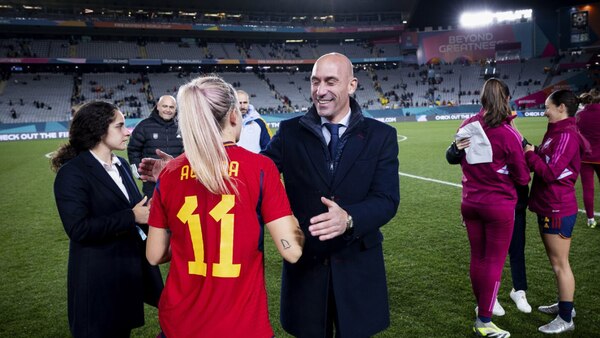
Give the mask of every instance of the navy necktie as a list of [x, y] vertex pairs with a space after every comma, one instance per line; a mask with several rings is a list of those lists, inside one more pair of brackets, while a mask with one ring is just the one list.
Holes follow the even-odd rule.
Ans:
[[328, 146], [332, 161], [335, 161], [337, 156], [339, 140], [339, 129], [342, 125], [340, 124], [326, 123], [323, 125], [327, 128], [331, 135], [331, 138]]

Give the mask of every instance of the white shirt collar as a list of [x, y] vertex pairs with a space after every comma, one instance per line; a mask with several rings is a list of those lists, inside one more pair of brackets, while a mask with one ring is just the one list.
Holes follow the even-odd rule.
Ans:
[[92, 155], [105, 169], [109, 169], [112, 168], [113, 165], [121, 165], [121, 162], [119, 158], [115, 155], [111, 153], [111, 163], [109, 164], [100, 159], [93, 151], [89, 150], [89, 151]]
[[[347, 113], [338, 124], [341, 124], [342, 126], [347, 128], [348, 126], [351, 113], [351, 111], [350, 109]], [[320, 117], [321, 121], [321, 125], [326, 124], [324, 123], [329, 123], [331, 122], [324, 117]]]

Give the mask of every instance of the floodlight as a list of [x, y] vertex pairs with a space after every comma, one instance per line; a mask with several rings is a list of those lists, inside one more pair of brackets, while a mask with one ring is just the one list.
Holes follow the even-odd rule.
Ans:
[[520, 20], [526, 19], [531, 19], [532, 15], [532, 9], [526, 9], [524, 10], [497, 12], [484, 11], [482, 12], [466, 12], [461, 15], [460, 20], [461, 26], [469, 28], [478, 27], [499, 23], [514, 22]]
[[466, 12], [462, 14], [460, 18], [460, 22], [461, 26], [466, 27], [477, 27], [489, 25], [493, 22], [493, 13], [489, 11], [482, 12]]

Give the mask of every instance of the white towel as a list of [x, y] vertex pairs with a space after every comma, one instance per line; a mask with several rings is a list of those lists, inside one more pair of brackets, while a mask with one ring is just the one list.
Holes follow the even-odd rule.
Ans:
[[456, 141], [466, 138], [470, 138], [470, 146], [465, 149], [466, 155], [466, 159], [469, 164], [490, 163], [493, 161], [493, 153], [491, 144], [479, 121], [475, 121], [460, 128], [455, 137]]

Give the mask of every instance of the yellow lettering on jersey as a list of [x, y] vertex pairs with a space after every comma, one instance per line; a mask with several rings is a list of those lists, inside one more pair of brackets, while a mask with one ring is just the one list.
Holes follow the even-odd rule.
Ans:
[[198, 205], [197, 196], [186, 196], [184, 204], [179, 211], [177, 215], [178, 219], [183, 223], [187, 223], [191, 238], [194, 255], [194, 261], [188, 261], [188, 273], [196, 275], [206, 276], [207, 272], [207, 265], [204, 261], [204, 245], [200, 219], [199, 215], [194, 213]]
[[189, 178], [190, 171], [190, 167], [189, 165], [185, 165], [181, 168], [181, 172], [180, 179], [181, 181], [185, 180]]
[[232, 177], [238, 177], [239, 173], [239, 162], [235, 161], [231, 161], [229, 164], [229, 176]]
[[220, 258], [218, 263], [213, 263], [213, 275], [216, 277], [238, 277], [240, 273], [240, 264], [233, 264], [234, 223], [234, 215], [228, 212], [235, 206], [235, 195], [222, 195], [222, 200], [210, 211], [210, 215], [217, 221], [220, 221], [221, 225]]
[[189, 179], [196, 179], [196, 177], [195, 173], [191, 168], [189, 165], [186, 165], [181, 168], [181, 172], [180, 179], [181, 181]]

